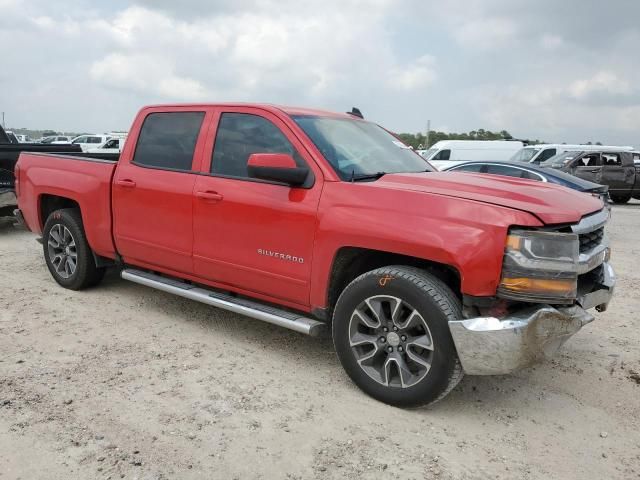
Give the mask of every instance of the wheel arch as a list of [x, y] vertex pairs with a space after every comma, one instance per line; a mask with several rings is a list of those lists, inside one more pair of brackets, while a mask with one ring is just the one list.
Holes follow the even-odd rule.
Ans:
[[419, 268], [432, 274], [445, 283], [455, 294], [461, 298], [461, 281], [460, 272], [453, 266], [421, 258], [389, 251], [379, 250], [359, 247], [345, 246], [337, 250], [331, 266], [327, 292], [325, 317], [330, 320], [334, 308], [340, 294], [348, 284], [363, 273], [382, 267], [392, 265], [400, 265]]

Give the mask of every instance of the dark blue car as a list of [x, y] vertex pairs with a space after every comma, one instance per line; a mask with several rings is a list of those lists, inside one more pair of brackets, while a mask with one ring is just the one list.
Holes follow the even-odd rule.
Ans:
[[598, 196], [604, 200], [606, 206], [609, 200], [608, 186], [595, 183], [588, 181], [558, 170], [520, 162], [496, 161], [471, 161], [460, 163], [444, 169], [446, 171], [460, 171], [476, 173], [482, 173], [515, 177], [557, 184], [576, 190]]

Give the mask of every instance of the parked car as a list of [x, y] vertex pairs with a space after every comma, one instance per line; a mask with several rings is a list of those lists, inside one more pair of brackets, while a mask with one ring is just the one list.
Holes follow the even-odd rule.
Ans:
[[634, 165], [632, 151], [619, 151], [603, 150], [601, 151], [586, 151], [564, 152], [549, 159], [540, 165], [563, 171], [592, 182], [609, 186], [609, 196], [614, 203], [627, 203], [631, 198], [640, 196], [640, 167]]
[[512, 161], [540, 164], [554, 156], [569, 151], [600, 151], [604, 150], [615, 151], [630, 151], [634, 148], [630, 146], [611, 146], [595, 145], [547, 144], [537, 144], [535, 145], [527, 145], [513, 155], [510, 159]]
[[40, 152], [44, 152], [48, 153], [53, 152], [61, 153], [66, 152], [77, 152], [81, 150], [78, 146], [64, 145], [51, 145], [36, 143], [20, 143], [11, 139], [0, 125], [0, 217], [11, 216], [17, 207], [17, 199], [15, 191], [15, 185], [14, 168], [20, 153], [24, 151]]
[[121, 278], [311, 335], [330, 329], [340, 362], [356, 384], [374, 398], [401, 407], [435, 402], [450, 392], [463, 375], [509, 373], [550, 355], [593, 317], [588, 309], [606, 310], [615, 284], [604, 227], [610, 215], [600, 199], [548, 183], [495, 176], [432, 171], [425, 161], [382, 127], [351, 115], [269, 105], [193, 104], [145, 107], [137, 115], [119, 161], [96, 160], [88, 152], [72, 156], [22, 153], [16, 167], [19, 216], [29, 229], [43, 237], [43, 255], [52, 277], [64, 288], [78, 290], [99, 284], [108, 265], [120, 268]]
[[6, 134], [11, 137], [11, 136], [15, 137], [16, 141], [19, 143], [28, 143], [30, 140], [28, 136], [23, 134], [15, 134], [15, 132], [9, 131], [7, 131]]
[[70, 144], [71, 142], [71, 138], [67, 136], [61, 135], [57, 135], [55, 136], [51, 136], [43, 137], [40, 141], [39, 143], [46, 144]]
[[467, 161], [482, 160], [507, 160], [517, 151], [523, 147], [523, 143], [519, 141], [497, 141], [453, 140], [445, 140], [435, 143], [429, 150], [423, 150], [417, 151], [436, 168], [441, 169], [460, 163]]
[[83, 151], [87, 151], [91, 148], [95, 148], [105, 143], [110, 137], [104, 134], [94, 134], [90, 135], [81, 135], [76, 137], [71, 140], [71, 143], [74, 144], [79, 145]]
[[125, 138], [111, 138], [103, 144], [98, 147], [94, 148], [89, 148], [86, 153], [120, 153], [125, 142]]
[[640, 165], [640, 151], [634, 151], [630, 153], [632, 153], [634, 165], [636, 165], [636, 166]]
[[545, 168], [532, 164], [525, 164], [518, 162], [466, 162], [445, 169], [445, 171], [455, 171], [499, 175], [552, 183], [556, 184], [596, 196], [602, 199], [605, 204], [609, 202], [608, 186], [595, 183], [555, 169]]

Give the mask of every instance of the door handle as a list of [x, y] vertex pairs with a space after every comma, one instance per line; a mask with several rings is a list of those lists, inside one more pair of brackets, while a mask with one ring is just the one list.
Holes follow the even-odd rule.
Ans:
[[199, 191], [195, 194], [197, 198], [207, 201], [213, 201], [215, 202], [222, 201], [224, 197], [220, 194], [216, 192], [208, 191]]
[[132, 180], [128, 179], [122, 179], [120, 180], [116, 180], [116, 182], [115, 183], [120, 186], [129, 188], [133, 188], [136, 186], [136, 182]]
[[597, 173], [600, 171], [597, 169], [593, 169], [588, 172], [592, 173]]

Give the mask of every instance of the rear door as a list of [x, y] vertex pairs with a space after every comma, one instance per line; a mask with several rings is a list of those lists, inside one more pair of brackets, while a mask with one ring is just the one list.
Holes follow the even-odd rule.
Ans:
[[192, 245], [193, 241], [192, 220], [192, 196], [197, 172], [200, 167], [202, 143], [200, 137], [204, 135], [207, 109], [175, 107], [168, 111], [155, 111], [151, 108], [144, 117], [136, 145], [128, 144], [114, 176], [113, 190], [114, 235], [117, 248], [125, 262], [162, 270], [192, 274]]
[[602, 159], [603, 167], [602, 180], [603, 184], [609, 185], [609, 192], [618, 195], [630, 195], [635, 181], [635, 169], [629, 154], [625, 152], [602, 152]]
[[[207, 146], [202, 174], [197, 177], [194, 193], [194, 272], [202, 278], [237, 289], [287, 301], [299, 305], [308, 305], [312, 255], [316, 226], [317, 210], [323, 183], [320, 171], [302, 144], [282, 120], [270, 112], [251, 107], [226, 107], [214, 118], [208, 143], [214, 147]], [[309, 167], [312, 173], [305, 187], [294, 188], [285, 185], [249, 178], [247, 171], [247, 160], [252, 153], [290, 153], [299, 165]]]
[[587, 153], [575, 160], [571, 163], [570, 172], [574, 175], [589, 181], [600, 184], [602, 183], [602, 160], [600, 152], [593, 152], [591, 153]]

